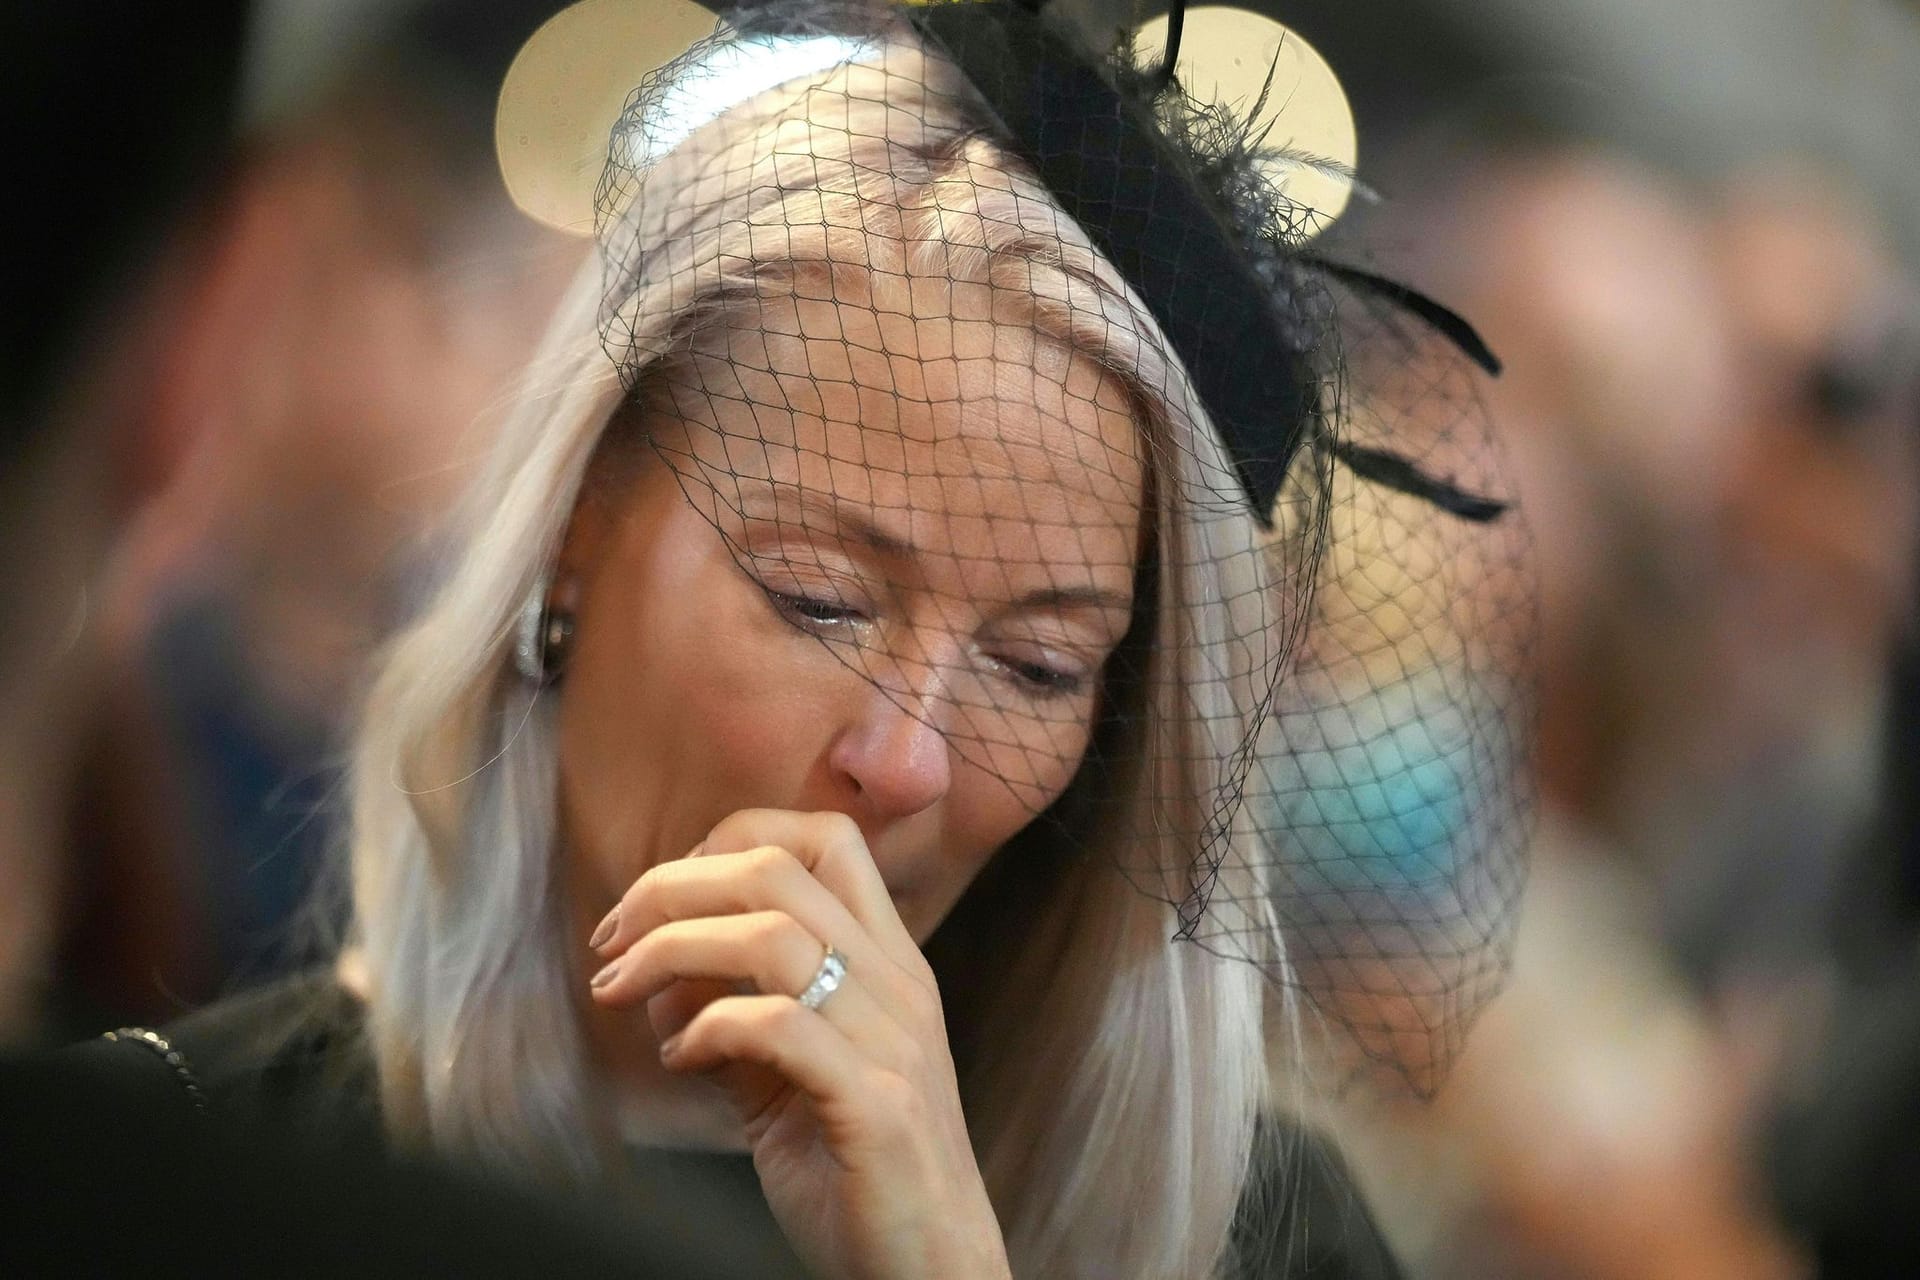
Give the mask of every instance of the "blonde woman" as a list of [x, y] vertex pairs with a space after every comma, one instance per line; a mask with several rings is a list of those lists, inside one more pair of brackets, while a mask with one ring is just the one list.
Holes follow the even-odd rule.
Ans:
[[[724, 33], [645, 85], [615, 138], [598, 256], [566, 304], [467, 507], [441, 587], [384, 659], [353, 755], [350, 931], [296, 1078], [345, 1067], [387, 1139], [562, 1185], [614, 1186], [651, 1151], [741, 1152], [778, 1227], [810, 1270], [825, 1276], [1200, 1277], [1243, 1266], [1262, 1106], [1282, 952], [1255, 824], [1237, 806], [1296, 624], [1301, 583], [1273, 580], [1272, 507], [1303, 427], [1285, 419], [1266, 458], [1215, 422], [1206, 354], [1174, 349], [1161, 314], [1007, 137], [1008, 118], [927, 31], [880, 7], [856, 6]], [[1194, 944], [1199, 916], [1238, 910], [1235, 952]], [[980, 5], [994, 31], [1031, 34], [1015, 11]], [[1241, 380], [1257, 384], [1301, 355], [1284, 348]]]

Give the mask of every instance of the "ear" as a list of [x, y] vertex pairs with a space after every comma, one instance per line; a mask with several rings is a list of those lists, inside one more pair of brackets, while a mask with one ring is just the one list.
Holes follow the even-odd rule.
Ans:
[[548, 592], [549, 607], [571, 613], [578, 610], [585, 582], [594, 574], [611, 544], [619, 512], [597, 462], [592, 466], [580, 490], [563, 534]]

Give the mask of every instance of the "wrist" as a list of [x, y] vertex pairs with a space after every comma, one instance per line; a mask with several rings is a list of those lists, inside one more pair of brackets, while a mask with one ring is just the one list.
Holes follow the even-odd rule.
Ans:
[[954, 1277], [958, 1280], [1011, 1280], [1011, 1271], [1003, 1238], [996, 1222], [991, 1219], [981, 1228], [956, 1233], [947, 1240], [941, 1257], [935, 1260], [927, 1273], [932, 1276]]

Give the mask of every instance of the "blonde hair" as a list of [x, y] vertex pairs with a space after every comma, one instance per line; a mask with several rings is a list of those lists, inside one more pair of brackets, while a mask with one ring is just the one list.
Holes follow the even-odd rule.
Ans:
[[[369, 1035], [388, 1123], [399, 1138], [565, 1178], [615, 1173], [608, 1101], [588, 1071], [558, 877], [554, 703], [515, 674], [509, 636], [517, 612], [541, 579], [625, 391], [599, 340], [608, 313], [631, 346], [621, 357], [640, 382], [683, 353], [715, 308], [777, 288], [782, 266], [866, 252], [865, 265], [990, 284], [1032, 301], [1031, 323], [1101, 361], [1131, 388], [1148, 454], [1156, 588], [1146, 660], [1161, 665], [1135, 709], [1105, 729], [1135, 736], [1122, 752], [1161, 771], [1110, 782], [1129, 789], [1055, 861], [1050, 892], [1026, 895], [1029, 924], [980, 939], [968, 987], [979, 994], [980, 1029], [962, 1066], [973, 1140], [1018, 1275], [1194, 1278], [1220, 1267], [1247, 1173], [1266, 1078], [1260, 970], [1170, 939], [1207, 808], [1258, 707], [1255, 662], [1234, 657], [1233, 638], [1260, 635], [1270, 608], [1254, 521], [1203, 496], [1231, 491], [1233, 472], [1147, 309], [1053, 200], [979, 132], [980, 115], [956, 74], [909, 42], [888, 42], [857, 62], [733, 108], [659, 163], [626, 215], [633, 260], [619, 265], [622, 294], [606, 300], [598, 271], [585, 271], [558, 314], [525, 396], [499, 434], [441, 589], [388, 653], [369, 699], [351, 770], [353, 942], [365, 956]], [[782, 255], [769, 259], [755, 236], [780, 227]]]

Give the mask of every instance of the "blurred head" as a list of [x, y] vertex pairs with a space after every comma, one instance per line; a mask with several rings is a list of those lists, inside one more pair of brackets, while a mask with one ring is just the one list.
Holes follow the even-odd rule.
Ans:
[[1873, 733], [1862, 728], [1885, 668], [1890, 632], [1906, 608], [1920, 476], [1913, 454], [1913, 304], [1870, 216], [1844, 198], [1844, 185], [1801, 168], [1771, 168], [1714, 194], [1602, 150], [1522, 149], [1491, 162], [1460, 201], [1444, 278], [1509, 363], [1491, 402], [1512, 445], [1541, 551], [1545, 654], [1543, 778], [1554, 801], [1603, 824], [1620, 825], [1626, 808], [1650, 806], [1660, 824], [1697, 799], [1725, 811], [1729, 774], [1780, 760], [1833, 730], [1870, 751]]
[[[188, 23], [162, 8], [133, 7], [105, 22], [96, 10], [53, 5], [12, 6], [0, 16], [0, 37], [17, 64], [0, 91], [0, 111], [21, 124], [11, 145], [12, 177], [31, 198], [20, 205], [22, 251], [9, 256], [0, 292], [0, 510], [0, 540], [10, 568], [0, 599], [0, 1043], [34, 1030], [64, 881], [59, 857], [66, 788], [94, 684], [92, 619], [137, 493], [127, 459], [140, 449], [122, 428], [130, 386], [139, 382], [138, 341], [162, 308], [181, 230], [227, 152], [229, 122], [248, 5], [222, 2]], [[140, 103], [142, 128], [124, 129], [128, 102]], [[112, 138], [110, 160], [94, 144]]]
[[[364, 47], [325, 55], [326, 77], [274, 119], [251, 122], [168, 254], [166, 273], [138, 312], [122, 298], [112, 312], [139, 322], [83, 384], [114, 401], [93, 465], [146, 493], [118, 539], [112, 580], [91, 584], [88, 634], [99, 660], [69, 793], [62, 839], [86, 866], [59, 924], [60, 1001], [126, 1022], [161, 1021], [184, 1001], [212, 999], [241, 973], [257, 978], [289, 962], [283, 935], [336, 828], [323, 798], [337, 784], [339, 745], [374, 643], [389, 631], [421, 567], [421, 542], [464, 478], [465, 434], [527, 356], [574, 261], [572, 244], [542, 234], [505, 199], [491, 145], [491, 100], [471, 44], [513, 18], [467, 15], [469, 42], [430, 42], [392, 17]], [[246, 46], [249, 90], [282, 81], [269, 49], [296, 16], [263, 12]], [[86, 92], [113, 80], [101, 67]], [[85, 204], [101, 182], [96, 158]]]
[[[715, 821], [746, 805], [838, 809], [858, 821], [908, 926], [926, 940], [1001, 850], [1020, 845], [995, 911], [970, 913], [972, 970], [941, 975], [985, 1010], [963, 1078], [976, 1084], [969, 1119], [1019, 1268], [1068, 1274], [1200, 1274], [1225, 1243], [1264, 1082], [1259, 969], [1170, 943], [1171, 913], [1113, 869], [1152, 866], [1170, 883], [1188, 875], [1192, 845], [1129, 813], [1127, 850], [1099, 832], [1033, 822], [1094, 787], [1111, 813], [1139, 783], [1082, 767], [1095, 742], [1167, 734], [1197, 715], [1254, 717], [1254, 701], [1196, 647], [1178, 646], [1172, 678], [1123, 687], [1110, 678], [1122, 654], [1143, 664], [1168, 627], [1246, 635], [1213, 611], [1268, 606], [1263, 582], [1224, 582], [1229, 563], [1260, 572], [1255, 521], [1202, 516], [1182, 499], [1232, 470], [1143, 305], [1051, 198], [981, 133], [977, 106], [952, 71], [907, 42], [733, 108], [652, 169], [628, 217], [637, 251], [606, 297], [598, 262], [584, 273], [477, 489], [445, 586], [387, 660], [368, 708], [355, 762], [353, 894], [388, 1116], [424, 1140], [592, 1173], [608, 1157], [578, 1013], [584, 940], [595, 917], [648, 866], [684, 855]], [[542, 597], [576, 622], [555, 683], [531, 686], [515, 669], [507, 638], [526, 601]], [[1200, 807], [1220, 763], [1198, 750], [1153, 784]], [[611, 314], [624, 369], [609, 363], [598, 323]], [[1125, 1154], [1139, 1178], [1085, 1177]], [[1197, 812], [1162, 824], [1191, 834], [1206, 825]], [[1115, 1239], [1116, 1214], [1140, 1228]]]
[[170, 317], [145, 415], [149, 435], [190, 439], [195, 446], [143, 519], [127, 609], [154, 628], [185, 598], [213, 597], [237, 636], [252, 713], [290, 738], [334, 722], [354, 687], [367, 648], [391, 623], [400, 586], [417, 568], [424, 541], [467, 477], [475, 422], [502, 396], [533, 345], [571, 267], [571, 246], [518, 214], [504, 196], [490, 149], [476, 141], [484, 115], [398, 56], [353, 67], [347, 81], [250, 143], [193, 263], [194, 285]]
[[1920, 483], [1920, 300], [1871, 211], [1848, 198], [1847, 186], [1812, 170], [1782, 165], [1748, 174], [1728, 189], [1718, 223], [1719, 264], [1741, 381], [1744, 447], [1728, 477], [1723, 533], [1731, 571], [1725, 591], [1726, 631], [1766, 640], [1737, 656], [1761, 728], [1791, 733], [1810, 717], [1869, 710], [1879, 697], [1894, 639], [1911, 612]]

